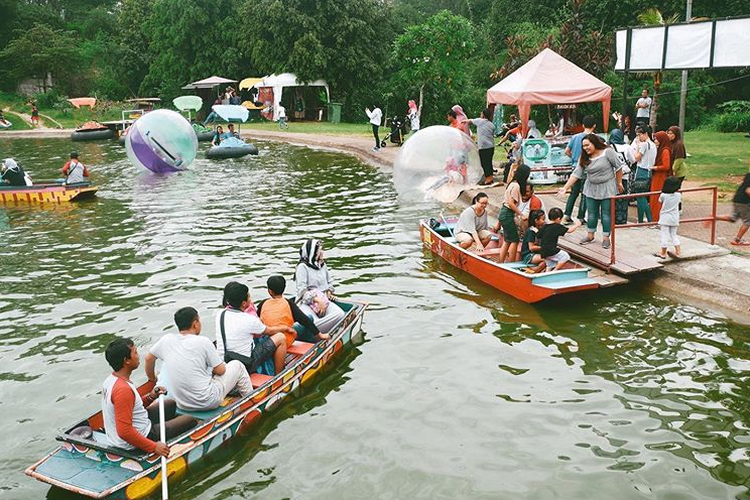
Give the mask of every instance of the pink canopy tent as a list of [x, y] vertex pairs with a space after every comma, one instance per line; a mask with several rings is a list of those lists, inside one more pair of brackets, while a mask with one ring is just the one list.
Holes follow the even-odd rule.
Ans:
[[573, 104], [589, 102], [602, 102], [604, 132], [608, 129], [608, 120], [612, 90], [608, 85], [564, 58], [547, 47], [536, 56], [510, 75], [487, 90], [487, 103], [492, 104], [517, 105], [524, 132], [527, 128], [531, 105], [548, 104]]

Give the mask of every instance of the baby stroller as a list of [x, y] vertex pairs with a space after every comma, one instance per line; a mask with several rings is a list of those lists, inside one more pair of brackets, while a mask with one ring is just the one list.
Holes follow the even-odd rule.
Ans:
[[382, 139], [380, 144], [381, 148], [385, 148], [389, 139], [392, 143], [401, 146], [403, 143], [405, 135], [410, 131], [407, 128], [407, 123], [408, 121], [406, 117], [393, 117], [386, 120], [386, 125], [390, 127], [390, 132]]

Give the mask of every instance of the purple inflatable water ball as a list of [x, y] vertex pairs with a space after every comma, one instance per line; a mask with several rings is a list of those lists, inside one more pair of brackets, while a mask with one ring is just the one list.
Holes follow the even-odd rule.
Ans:
[[157, 110], [148, 113], [137, 119], [129, 129], [125, 142], [127, 155], [132, 165], [149, 172], [159, 174], [181, 171], [185, 169], [192, 163], [196, 156], [198, 145], [198, 140], [193, 128], [187, 120], [178, 113], [168, 110]]

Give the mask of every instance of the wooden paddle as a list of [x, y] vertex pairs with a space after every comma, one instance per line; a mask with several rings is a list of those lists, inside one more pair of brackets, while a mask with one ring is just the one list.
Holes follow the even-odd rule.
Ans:
[[[166, 437], [165, 420], [164, 395], [160, 393], [158, 397], [159, 407], [160, 431], [160, 437], [162, 442], [166, 443], [167, 441]], [[161, 468], [162, 490], [162, 496], [163, 500], [168, 500], [169, 495], [168, 492], [167, 457], [163, 456], [161, 458]]]

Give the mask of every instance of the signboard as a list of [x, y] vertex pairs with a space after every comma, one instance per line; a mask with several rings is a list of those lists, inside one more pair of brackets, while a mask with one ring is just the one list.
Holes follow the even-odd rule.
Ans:
[[551, 144], [547, 141], [543, 139], [527, 139], [523, 141], [522, 148], [524, 164], [532, 169], [536, 167], [551, 167]]
[[616, 31], [616, 43], [617, 61], [615, 67], [616, 71], [651, 71], [741, 67], [750, 66], [750, 16], [730, 19], [702, 21], [662, 26], [628, 28]]

